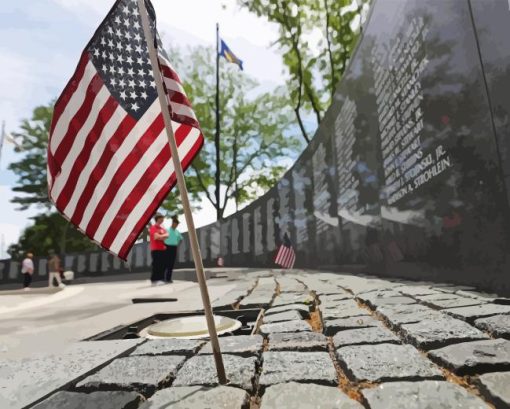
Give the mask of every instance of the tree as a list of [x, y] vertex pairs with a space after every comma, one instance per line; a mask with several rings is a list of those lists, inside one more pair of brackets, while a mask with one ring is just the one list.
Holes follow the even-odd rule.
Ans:
[[[303, 112], [312, 112], [318, 125], [331, 102], [336, 86], [344, 71], [358, 37], [360, 30], [354, 28], [354, 22], [360, 21], [363, 5], [369, 0], [361, 0], [360, 6], [351, 11], [353, 0], [238, 0], [239, 4], [260, 17], [265, 17], [268, 21], [278, 24], [279, 36], [275, 42], [282, 51], [283, 61], [288, 70], [289, 78], [288, 82], [295, 113], [303, 137], [307, 143], [311, 140], [304, 127]], [[310, 47], [310, 39], [318, 27], [321, 38], [316, 47]], [[311, 49], [317, 49], [314, 54]]]
[[20, 260], [27, 251], [31, 251], [37, 256], [44, 256], [48, 255], [48, 251], [52, 249], [62, 254], [69, 252], [76, 252], [97, 249], [96, 245], [85, 237], [82, 233], [78, 231], [72, 226], [59, 213], [52, 213], [50, 214], [43, 214], [33, 217], [34, 224], [25, 229], [19, 239], [18, 243], [14, 244], [9, 247], [8, 252], [13, 259]]
[[21, 211], [34, 207], [43, 213], [34, 217], [34, 224], [25, 230], [18, 243], [10, 247], [9, 254], [14, 257], [29, 249], [38, 254], [47, 254], [47, 250], [52, 249], [59, 250], [62, 255], [69, 251], [78, 251], [97, 247], [89, 239], [72, 227], [69, 222], [57, 213], [47, 214], [53, 206], [48, 198], [47, 171], [46, 167], [48, 138], [53, 112], [53, 102], [46, 106], [39, 106], [34, 109], [31, 119], [21, 120], [20, 132], [12, 133], [17, 144], [15, 150], [23, 155], [18, 161], [11, 163], [9, 167], [18, 177], [15, 185], [11, 190], [22, 194], [13, 198], [12, 202], [18, 204]]
[[11, 163], [8, 168], [16, 174], [18, 178], [15, 185], [12, 190], [23, 195], [12, 198], [12, 202], [19, 205], [19, 210], [26, 210], [32, 206], [42, 210], [48, 210], [52, 207], [48, 197], [47, 187], [46, 166], [46, 151], [50, 126], [53, 113], [53, 103], [46, 106], [39, 106], [34, 109], [31, 119], [25, 119], [21, 121], [20, 132], [13, 133], [13, 137], [17, 143], [15, 151], [24, 155], [19, 161]]
[[[196, 205], [201, 194], [217, 209], [218, 218], [222, 218], [228, 201], [234, 200], [237, 206], [256, 197], [269, 188], [277, 181], [286, 168], [278, 164], [284, 158], [295, 156], [301, 147], [300, 141], [289, 129], [292, 123], [292, 112], [289, 108], [289, 98], [283, 89], [257, 94], [257, 82], [231, 65], [226, 64], [221, 68], [220, 79], [221, 86], [220, 105], [222, 134], [220, 138], [222, 196], [219, 204], [211, 191], [215, 182], [213, 173], [216, 152], [214, 146], [215, 118], [214, 114], [215, 88], [214, 50], [211, 48], [197, 47], [189, 50], [185, 58], [178, 49], [171, 49], [172, 63], [183, 78], [184, 86], [199, 120], [206, 142], [200, 154], [193, 162], [186, 174], [187, 187]], [[172, 212], [181, 208], [174, 191], [164, 205], [165, 210]]]

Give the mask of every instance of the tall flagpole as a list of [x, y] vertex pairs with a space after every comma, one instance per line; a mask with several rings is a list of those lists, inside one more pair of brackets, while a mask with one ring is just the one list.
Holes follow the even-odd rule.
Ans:
[[171, 123], [171, 119], [168, 107], [168, 100], [163, 84], [161, 72], [159, 68], [159, 60], [155, 48], [146, 8], [143, 0], [137, 0], [142, 22], [145, 37], [147, 44], [159, 100], [171, 151], [178, 186], [183, 206], [186, 221], [188, 228], [188, 233], [201, 293], [204, 309], [219, 381], [220, 384], [226, 384], [227, 381], [214, 320], [211, 305], [207, 288], [202, 260], [196, 232], [189, 202], [187, 191], [176, 142]]
[[215, 189], [215, 194], [217, 210], [217, 220], [221, 219], [220, 218], [220, 175], [221, 177], [220, 168], [220, 117], [219, 94], [219, 85], [220, 81], [219, 68], [219, 62], [220, 58], [219, 51], [219, 25], [217, 22], [216, 27], [216, 113], [216, 131], [215, 138], [216, 160]]

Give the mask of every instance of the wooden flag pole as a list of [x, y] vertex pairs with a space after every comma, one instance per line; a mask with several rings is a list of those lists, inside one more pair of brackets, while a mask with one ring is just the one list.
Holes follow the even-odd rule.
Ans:
[[208, 292], [201, 255], [185, 182], [173, 129], [171, 123], [171, 119], [168, 107], [168, 100], [162, 80], [162, 76], [159, 67], [159, 60], [155, 49], [153, 36], [150, 27], [147, 11], [143, 0], [137, 0], [142, 22], [144, 33], [148, 48], [155, 82], [170, 147], [177, 180], [178, 187], [183, 205], [184, 214], [188, 228], [188, 232], [198, 280], [202, 298], [204, 309], [219, 381], [220, 384], [226, 384], [227, 380], [221, 353]]

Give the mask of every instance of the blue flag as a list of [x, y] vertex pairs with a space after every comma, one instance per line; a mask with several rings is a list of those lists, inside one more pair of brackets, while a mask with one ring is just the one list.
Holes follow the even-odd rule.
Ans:
[[243, 70], [243, 61], [238, 58], [230, 49], [222, 39], [221, 41], [221, 47], [219, 55], [224, 57], [226, 60], [239, 66], [240, 69]]

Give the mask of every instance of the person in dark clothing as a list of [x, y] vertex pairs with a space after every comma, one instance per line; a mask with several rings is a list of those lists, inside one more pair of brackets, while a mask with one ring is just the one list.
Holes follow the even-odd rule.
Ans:
[[32, 260], [34, 255], [30, 252], [26, 254], [26, 258], [22, 261], [22, 266], [21, 271], [24, 277], [24, 281], [23, 286], [26, 291], [30, 290], [30, 285], [32, 281], [32, 276], [34, 272], [34, 265]]
[[164, 284], [164, 276], [167, 264], [166, 249], [164, 241], [168, 236], [168, 233], [162, 225], [164, 218], [161, 214], [156, 214], [154, 217], [155, 223], [149, 228], [150, 240], [150, 246], [152, 258], [152, 272], [151, 279], [152, 285], [159, 285]]
[[172, 216], [172, 226], [167, 230], [168, 236], [165, 240], [167, 264], [165, 280], [168, 283], [172, 283], [172, 275], [175, 262], [177, 254], [177, 248], [179, 244], [182, 240], [182, 235], [177, 229], [179, 222], [177, 216]]

